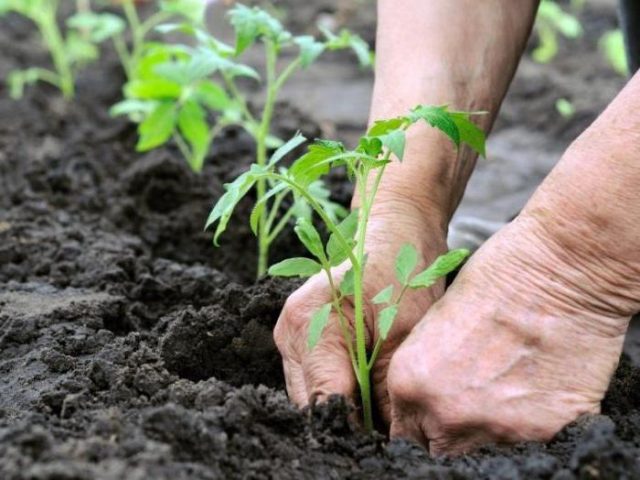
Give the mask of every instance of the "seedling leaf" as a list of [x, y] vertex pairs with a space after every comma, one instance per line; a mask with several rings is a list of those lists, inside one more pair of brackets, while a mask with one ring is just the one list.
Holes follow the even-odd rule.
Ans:
[[195, 97], [208, 108], [215, 111], [224, 111], [231, 106], [232, 102], [223, 88], [219, 85], [211, 81], [207, 80], [199, 83], [195, 91]]
[[353, 295], [355, 290], [354, 285], [354, 273], [353, 268], [349, 268], [345, 273], [343, 277], [339, 286], [340, 293], [344, 296], [349, 296]]
[[164, 0], [160, 2], [161, 10], [165, 12], [182, 16], [188, 19], [192, 22], [198, 24], [204, 23], [204, 16], [208, 2], [201, 0]]
[[306, 186], [315, 181], [321, 176], [325, 174], [329, 171], [330, 165], [324, 161], [344, 152], [344, 146], [339, 142], [317, 141], [309, 146], [307, 153], [294, 162], [289, 171], [290, 175], [299, 183]]
[[337, 229], [342, 235], [350, 247], [347, 250], [338, 240], [338, 238], [335, 233], [331, 234], [327, 246], [327, 253], [331, 266], [335, 266], [338, 265], [348, 258], [350, 252], [355, 244], [353, 240], [356, 234], [358, 219], [358, 212], [355, 208], [337, 227]]
[[372, 300], [374, 304], [380, 304], [389, 303], [391, 300], [393, 295], [394, 289], [393, 285], [389, 285], [389, 286], [380, 291]]
[[375, 121], [373, 126], [369, 130], [367, 133], [367, 136], [381, 136], [386, 134], [394, 130], [400, 129], [407, 120], [406, 117], [397, 117], [391, 119]]
[[398, 312], [398, 305], [392, 305], [387, 307], [380, 311], [378, 315], [378, 324], [379, 334], [382, 340], [386, 340], [389, 332], [391, 329]]
[[481, 129], [469, 119], [469, 113], [453, 112], [450, 115], [455, 124], [458, 129], [460, 137], [460, 141], [467, 144], [481, 156], [486, 157], [485, 135], [482, 129]]
[[268, 166], [272, 166], [279, 162], [282, 158], [306, 141], [306, 138], [299, 132], [288, 141], [282, 145], [273, 153], [268, 162]]
[[226, 229], [226, 227], [236, 205], [248, 192], [253, 186], [260, 172], [257, 166], [253, 165], [251, 170], [240, 175], [231, 183], [225, 186], [227, 191], [222, 195], [215, 205], [210, 214], [206, 223], [205, 230], [216, 222], [219, 222], [213, 240], [215, 245], [218, 245], [218, 238]]
[[238, 4], [229, 11], [230, 22], [234, 27], [236, 34], [236, 48], [235, 55], [237, 56], [241, 54], [261, 36], [265, 36], [278, 45], [285, 42], [290, 39], [291, 35], [283, 29], [282, 24], [276, 19], [263, 10], [256, 7], [251, 8], [241, 4]]
[[157, 105], [147, 118], [139, 125], [138, 129], [140, 137], [135, 150], [142, 152], [150, 150], [164, 144], [172, 135], [176, 122], [176, 117], [175, 104], [171, 102], [165, 102]]
[[299, 239], [305, 246], [309, 252], [322, 262], [326, 262], [326, 258], [321, 238], [318, 232], [311, 222], [305, 218], [299, 218], [294, 229]]
[[300, 49], [300, 54], [301, 66], [306, 69], [309, 66], [322, 54], [326, 47], [323, 43], [317, 41], [311, 36], [306, 35], [296, 37], [294, 41]]
[[456, 249], [438, 257], [427, 269], [421, 272], [414, 277], [409, 284], [410, 288], [414, 289], [430, 287], [439, 279], [458, 268], [463, 261], [471, 254], [467, 249]]
[[418, 260], [418, 253], [414, 246], [407, 243], [402, 246], [397, 254], [395, 266], [396, 274], [397, 279], [401, 285], [406, 285], [409, 281], [409, 277], [416, 267]]
[[367, 67], [373, 65], [374, 56], [370, 49], [368, 44], [359, 36], [345, 29], [342, 30], [338, 36], [326, 29], [321, 29], [327, 40], [326, 46], [330, 50], [337, 50], [349, 48], [355, 53], [359, 61], [361, 67]]
[[428, 123], [431, 126], [440, 130], [451, 139], [456, 146], [459, 146], [460, 142], [460, 132], [456, 123], [448, 111], [447, 107], [439, 106], [432, 106], [420, 105], [412, 110], [409, 116], [410, 119], [414, 122], [421, 119]]
[[387, 148], [401, 161], [403, 159], [406, 141], [406, 133], [402, 130], [393, 130], [388, 133], [379, 137], [381, 139], [383, 146]]
[[322, 333], [328, 322], [331, 311], [331, 304], [325, 304], [317, 311], [312, 315], [309, 327], [307, 343], [309, 349], [312, 350], [321, 338]]
[[309, 277], [321, 271], [322, 267], [319, 263], [311, 259], [302, 257], [296, 257], [294, 258], [290, 258], [271, 266], [268, 271], [270, 275], [275, 276], [294, 277], [292, 276], [303, 277]]
[[198, 103], [192, 100], [188, 100], [182, 107], [178, 115], [178, 126], [181, 134], [190, 144], [192, 151], [192, 155], [188, 160], [192, 169], [197, 172], [201, 171], [210, 144], [209, 127], [206, 120], [206, 113]]

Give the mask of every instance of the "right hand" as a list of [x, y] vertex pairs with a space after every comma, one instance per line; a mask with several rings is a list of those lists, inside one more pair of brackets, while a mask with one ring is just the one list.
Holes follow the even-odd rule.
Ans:
[[[356, 405], [358, 388], [345, 340], [336, 314], [333, 312], [320, 340], [311, 352], [307, 345], [307, 331], [311, 316], [323, 305], [332, 301], [331, 292], [326, 273], [322, 272], [312, 277], [288, 298], [274, 330], [275, 342], [282, 356], [287, 391], [292, 402], [301, 407], [316, 401], [322, 401], [330, 394], [341, 394]], [[397, 285], [394, 266], [396, 255], [403, 244], [410, 243], [418, 250], [420, 259], [418, 269], [424, 269], [439, 255], [446, 251], [446, 232], [439, 222], [433, 222], [427, 213], [402, 202], [387, 202], [374, 206], [369, 224], [366, 241], [367, 262], [364, 281], [365, 310], [368, 351], [372, 349], [377, 337], [377, 313], [380, 307], [368, 301], [389, 284]], [[384, 421], [390, 422], [390, 409], [387, 389], [386, 374], [393, 353], [432, 304], [444, 294], [444, 283], [440, 282], [427, 290], [406, 292], [392, 329], [382, 347], [372, 373], [372, 387], [375, 404]], [[351, 267], [348, 262], [333, 269], [334, 282], [338, 286], [343, 275]], [[353, 334], [353, 306], [348, 300], [342, 304]]]

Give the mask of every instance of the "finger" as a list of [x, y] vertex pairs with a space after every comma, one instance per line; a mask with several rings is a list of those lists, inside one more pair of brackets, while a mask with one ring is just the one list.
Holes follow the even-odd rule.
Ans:
[[290, 399], [290, 401], [300, 408], [305, 407], [309, 402], [306, 385], [304, 379], [302, 368], [299, 362], [287, 358], [283, 358], [283, 367], [285, 378], [287, 393]]
[[356, 389], [356, 382], [348, 347], [341, 328], [337, 315], [331, 315], [328, 325], [325, 329], [319, 342], [305, 357], [302, 361], [302, 371], [308, 397], [320, 402], [325, 401], [329, 395], [337, 394], [344, 396], [353, 403]]
[[373, 370], [372, 371], [372, 381], [376, 403], [376, 408], [384, 423], [388, 427], [391, 423], [391, 404], [387, 384], [387, 377], [389, 365], [391, 360], [392, 352], [381, 352], [377, 359]]
[[429, 439], [422, 427], [418, 414], [402, 415], [397, 414], [392, 407], [392, 418], [390, 428], [390, 438], [401, 438], [412, 441], [421, 445], [428, 449], [429, 447]]

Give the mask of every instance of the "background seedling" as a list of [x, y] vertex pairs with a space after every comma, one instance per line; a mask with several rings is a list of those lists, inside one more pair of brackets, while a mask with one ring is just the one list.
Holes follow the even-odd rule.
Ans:
[[605, 58], [612, 68], [620, 75], [624, 77], [628, 76], [629, 70], [623, 35], [621, 29], [617, 29], [606, 32], [599, 40], [599, 46]]
[[[67, 28], [65, 34], [60, 30], [56, 20], [60, 0], [0, 0], [0, 15], [9, 12], [14, 12], [26, 17], [35, 23], [41, 35], [44, 44], [50, 53], [54, 69], [34, 67], [10, 73], [8, 80], [11, 97], [20, 99], [26, 85], [41, 81], [57, 86], [66, 98], [73, 98], [75, 90], [75, 75], [80, 68], [99, 57], [98, 44], [119, 33], [124, 29], [124, 24], [120, 18], [109, 13], [93, 14], [83, 10], [67, 20]], [[86, 15], [91, 15], [90, 21]]]
[[[359, 37], [345, 30], [336, 35], [325, 30], [322, 41], [309, 36], [294, 36], [286, 30], [278, 20], [263, 10], [238, 4], [229, 11], [229, 20], [235, 31], [235, 46], [229, 46], [192, 22], [162, 25], [158, 29], [165, 33], [178, 32], [192, 36], [196, 41], [196, 46], [158, 44], [147, 49], [130, 81], [125, 87], [126, 100], [115, 106], [111, 113], [129, 115], [139, 122], [140, 139], [137, 146], [138, 151], [146, 151], [157, 147], [173, 139], [193, 169], [200, 172], [212, 142], [222, 129], [231, 125], [242, 126], [256, 141], [256, 165], [262, 168], [269, 164], [268, 150], [282, 146], [283, 142], [272, 134], [271, 128], [276, 102], [283, 87], [296, 72], [309, 66], [326, 50], [352, 49], [363, 66], [371, 65], [372, 55], [366, 43]], [[264, 201], [269, 185], [266, 179], [259, 177], [255, 183], [257, 202], [253, 217], [258, 239], [258, 276], [265, 274], [268, 263], [269, 247], [291, 216], [300, 216], [300, 204], [286, 210], [281, 220], [277, 215], [282, 206], [282, 195], [275, 195], [273, 205]], [[240, 77], [261, 81], [260, 73], [238, 60], [255, 42], [262, 45], [265, 57], [264, 85], [266, 97], [262, 110], [255, 115], [237, 83]], [[297, 52], [290, 61], [281, 67], [278, 61], [286, 49]], [[288, 146], [300, 144], [294, 139], [278, 156], [289, 152]], [[214, 123], [209, 123], [210, 113], [217, 115]], [[320, 193], [321, 186], [316, 183], [314, 188]], [[340, 209], [332, 207], [334, 213], [338, 214]]]
[[149, 35], [160, 25], [172, 19], [179, 18], [191, 25], [199, 27], [204, 26], [205, 13], [208, 1], [200, 0], [157, 0], [155, 11], [145, 19], [141, 18], [136, 7], [134, 0], [121, 0], [122, 7], [130, 35], [130, 45], [127, 44], [124, 34], [120, 34], [113, 37], [114, 45], [128, 79], [132, 79], [138, 69], [138, 64], [148, 48], [154, 48], [157, 44], [149, 40]]
[[[256, 164], [227, 187], [227, 191], [215, 205], [207, 222], [207, 227], [216, 224], [215, 239], [223, 232], [237, 203], [258, 181], [264, 181], [270, 188], [257, 204], [258, 209], [271, 199], [280, 199], [284, 195], [292, 195], [294, 202], [306, 205], [316, 213], [329, 233], [326, 243], [307, 216], [298, 219], [295, 232], [313, 258], [290, 258], [274, 265], [269, 270], [270, 275], [307, 277], [322, 272], [326, 274], [331, 288], [332, 300], [313, 314], [309, 327], [308, 346], [312, 350], [319, 340], [332, 312], [335, 312], [347, 344], [354, 372], [360, 388], [364, 424], [370, 431], [373, 427], [370, 381], [370, 374], [382, 345], [390, 331], [404, 295], [410, 289], [429, 288], [439, 279], [459, 266], [469, 253], [465, 250], [454, 250], [438, 258], [427, 269], [417, 273], [418, 253], [412, 245], [404, 245], [398, 253], [395, 266], [397, 283], [386, 287], [371, 299], [364, 298], [363, 286], [366, 264], [365, 240], [370, 212], [386, 167], [394, 158], [401, 162], [404, 155], [407, 129], [418, 121], [423, 121], [443, 132], [458, 146], [463, 142], [482, 155], [485, 151], [484, 134], [469, 118], [469, 113], [451, 111], [446, 107], [418, 106], [405, 116], [376, 122], [353, 150], [347, 150], [341, 142], [319, 140], [310, 146], [306, 154], [296, 160], [288, 170], [279, 170], [277, 164], [284, 154], [299, 145], [304, 139], [298, 135], [273, 155], [265, 164]], [[361, 201], [361, 209], [353, 211], [339, 223], [324, 204], [316, 198], [310, 186], [332, 168], [345, 166], [349, 175], [355, 181]], [[366, 299], [382, 307], [377, 314], [377, 333], [375, 343], [368, 346], [365, 333], [367, 322], [364, 309]], [[345, 297], [351, 297], [354, 308], [353, 325], [348, 320], [342, 306]], [[332, 268], [348, 261], [350, 267], [341, 279], [334, 278]], [[256, 218], [252, 215], [252, 227], [256, 227]]]
[[[534, 27], [538, 37], [539, 43], [532, 54], [534, 60], [541, 63], [547, 63], [555, 57], [558, 51], [558, 39], [559, 35], [572, 39], [578, 38], [582, 34], [583, 30], [579, 20], [571, 13], [565, 10], [552, 0], [543, 0], [540, 4]], [[574, 8], [582, 8], [582, 2], [574, 2]]]

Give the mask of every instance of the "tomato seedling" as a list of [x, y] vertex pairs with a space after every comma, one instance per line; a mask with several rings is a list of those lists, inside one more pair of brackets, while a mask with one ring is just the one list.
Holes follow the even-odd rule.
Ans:
[[156, 2], [156, 7], [152, 14], [143, 20], [140, 16], [133, 0], [121, 0], [122, 7], [130, 35], [130, 45], [126, 40], [123, 32], [113, 37], [114, 46], [128, 79], [132, 79], [135, 75], [139, 63], [147, 48], [156, 46], [154, 42], [148, 40], [149, 35], [162, 24], [174, 18], [180, 18], [194, 26], [203, 26], [207, 2], [203, 0], [160, 0]]
[[[534, 27], [539, 39], [539, 43], [532, 53], [533, 59], [540, 63], [547, 63], [553, 59], [558, 53], [558, 36], [562, 34], [565, 38], [574, 39], [582, 35], [583, 29], [579, 20], [571, 13], [564, 10], [559, 4], [552, 0], [543, 0], [540, 4]], [[574, 2], [573, 9], [580, 8], [578, 2]]]
[[60, 0], [0, 0], [0, 15], [11, 12], [19, 14], [29, 19], [36, 25], [44, 43], [50, 54], [54, 66], [53, 70], [35, 67], [14, 71], [9, 74], [8, 82], [11, 98], [22, 98], [25, 86], [41, 81], [51, 84], [58, 88], [67, 99], [73, 97], [75, 92], [75, 76], [78, 70], [88, 63], [98, 58], [99, 54], [98, 44], [120, 33], [124, 28], [124, 23], [118, 16], [108, 13], [99, 13], [80, 12], [67, 19], [65, 35], [60, 29], [56, 20]]
[[[214, 139], [224, 128], [234, 125], [244, 128], [256, 142], [256, 166], [267, 167], [269, 149], [281, 147], [283, 142], [272, 134], [271, 127], [278, 95], [286, 83], [296, 72], [309, 66], [326, 50], [352, 49], [362, 65], [367, 66], [372, 63], [372, 55], [366, 43], [359, 37], [345, 30], [338, 35], [325, 31], [322, 41], [309, 36], [295, 36], [288, 32], [278, 20], [263, 10], [238, 4], [229, 11], [229, 20], [235, 32], [235, 46], [227, 45], [192, 22], [162, 25], [158, 29], [164, 33], [177, 32], [195, 37], [195, 46], [160, 44], [149, 48], [141, 60], [138, 71], [125, 87], [126, 99], [111, 110], [115, 114], [128, 114], [139, 121], [138, 151], [146, 151], [164, 144], [172, 139], [195, 171], [200, 171]], [[258, 277], [266, 273], [270, 245], [286, 223], [276, 222], [281, 202], [275, 202], [273, 207], [263, 202], [268, 188], [267, 179], [259, 178], [255, 183], [258, 208], [254, 211], [257, 224], [258, 248]], [[238, 85], [239, 78], [262, 81], [258, 71], [238, 60], [256, 42], [262, 45], [265, 58], [265, 101], [260, 112], [255, 114]], [[290, 208], [282, 218], [286, 220], [297, 213], [299, 208]], [[281, 54], [290, 49], [296, 54], [285, 57]], [[210, 114], [215, 114], [215, 122], [209, 123]]]
[[[382, 307], [377, 313], [377, 335], [373, 345], [367, 345], [363, 284], [366, 266], [365, 240], [370, 212], [387, 165], [394, 159], [402, 161], [404, 155], [407, 129], [418, 121], [423, 121], [443, 132], [457, 147], [463, 142], [483, 156], [485, 152], [485, 135], [470, 119], [470, 113], [452, 111], [442, 106], [418, 106], [405, 116], [375, 122], [354, 150], [347, 150], [341, 142], [319, 140], [310, 146], [306, 154], [296, 160], [288, 170], [278, 169], [278, 162], [284, 154], [299, 145], [304, 139], [298, 135], [279, 151], [265, 164], [255, 164], [227, 187], [227, 191], [215, 205], [207, 222], [207, 227], [216, 224], [215, 239], [223, 232], [238, 201], [261, 179], [271, 187], [255, 206], [258, 211], [271, 199], [278, 203], [287, 195], [292, 195], [294, 203], [302, 203], [315, 212], [329, 233], [326, 243], [307, 215], [298, 219], [295, 232], [313, 258], [291, 258], [269, 267], [270, 275], [307, 277], [324, 272], [331, 287], [332, 300], [312, 315], [308, 331], [308, 347], [313, 350], [334, 311], [346, 341], [354, 372], [360, 388], [364, 424], [368, 430], [373, 429], [370, 375], [381, 347], [390, 332], [400, 304], [406, 291], [430, 287], [439, 279], [459, 266], [468, 254], [467, 250], [453, 250], [439, 257], [426, 269], [417, 273], [418, 253], [413, 245], [405, 245], [397, 252], [396, 265], [397, 283], [386, 287], [369, 300]], [[362, 206], [338, 222], [309, 187], [333, 167], [346, 167], [349, 177], [355, 180]], [[343, 308], [343, 300], [351, 296], [354, 308], [353, 323], [349, 322]], [[341, 279], [334, 278], [332, 268], [348, 261], [350, 267]], [[251, 225], [255, 232], [258, 227], [258, 219], [252, 214]]]

